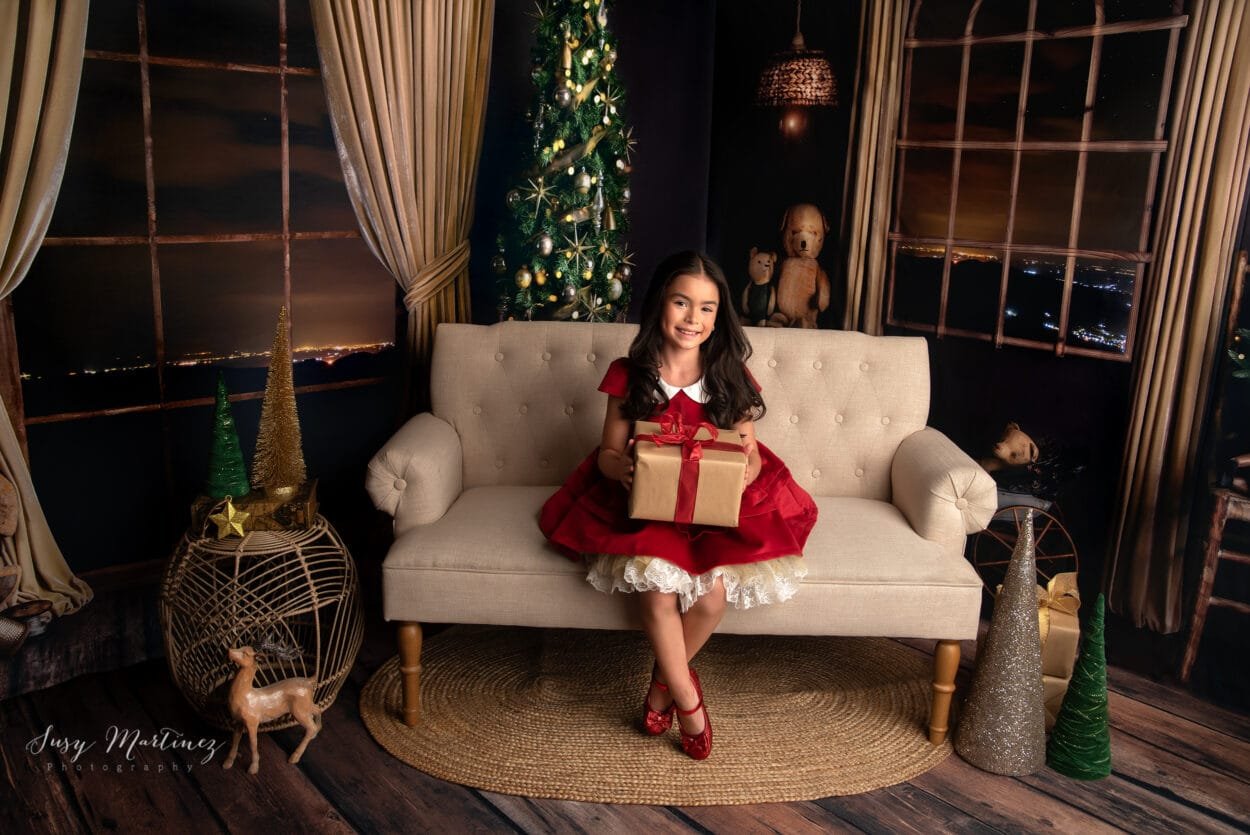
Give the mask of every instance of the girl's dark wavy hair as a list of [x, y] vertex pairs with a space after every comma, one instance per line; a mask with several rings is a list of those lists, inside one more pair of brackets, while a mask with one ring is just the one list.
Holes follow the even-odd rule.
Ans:
[[721, 268], [705, 254], [693, 251], [683, 251], [670, 256], [658, 265], [647, 290], [643, 305], [640, 330], [629, 349], [629, 383], [622, 409], [624, 417], [631, 420], [646, 420], [667, 404], [668, 400], [659, 382], [660, 351], [663, 345], [662, 315], [670, 284], [680, 275], [704, 275], [716, 283], [719, 299], [713, 333], [701, 346], [704, 390], [707, 400], [704, 407], [708, 420], [720, 427], [730, 427], [743, 420], [758, 420], [766, 413], [765, 404], [749, 378], [745, 363], [753, 351], [736, 314], [727, 282]]

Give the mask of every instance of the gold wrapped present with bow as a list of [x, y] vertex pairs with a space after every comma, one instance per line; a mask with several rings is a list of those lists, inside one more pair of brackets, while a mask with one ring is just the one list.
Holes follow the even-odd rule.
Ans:
[[1045, 587], [1038, 585], [1039, 624], [1042, 648], [1043, 693], [1048, 731], [1053, 726], [1074, 669], [1080, 636], [1078, 613], [1080, 603], [1076, 571], [1057, 574]]

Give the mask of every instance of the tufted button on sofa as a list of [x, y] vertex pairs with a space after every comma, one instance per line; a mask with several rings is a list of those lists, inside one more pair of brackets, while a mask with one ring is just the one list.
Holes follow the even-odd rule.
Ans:
[[[368, 465], [367, 488], [376, 506], [394, 517], [394, 540], [383, 565], [384, 617], [398, 625], [406, 723], [417, 723], [421, 622], [616, 629], [637, 627], [628, 595], [602, 595], [585, 582], [583, 568], [550, 548], [536, 525], [540, 506], [599, 441], [607, 396], [595, 390], [612, 359], [624, 355], [638, 328], [623, 324], [507, 322], [489, 326], [443, 324], [438, 327], [431, 376], [431, 411], [414, 416], [380, 450]], [[852, 332], [748, 327], [754, 353], [748, 367], [762, 386], [768, 413], [757, 425], [758, 437], [778, 454], [819, 506], [819, 519], [805, 550], [809, 572], [794, 600], [782, 604], [726, 613], [721, 633], [906, 637], [938, 639], [929, 737], [936, 743], [945, 738], [961, 640], [977, 637], [982, 583], [963, 555], [966, 535], [984, 528], [997, 506], [996, 486], [988, 474], [941, 433], [926, 426], [929, 404], [928, 353], [923, 338], [874, 337]]]

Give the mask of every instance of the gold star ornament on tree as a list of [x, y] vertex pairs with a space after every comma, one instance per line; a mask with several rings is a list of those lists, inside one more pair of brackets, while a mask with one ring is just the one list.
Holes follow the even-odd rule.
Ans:
[[223, 539], [233, 535], [244, 536], [244, 523], [250, 514], [235, 508], [232, 502], [232, 497], [226, 496], [224, 501], [224, 505], [220, 513], [212, 514], [208, 519], [217, 525], [217, 539]]

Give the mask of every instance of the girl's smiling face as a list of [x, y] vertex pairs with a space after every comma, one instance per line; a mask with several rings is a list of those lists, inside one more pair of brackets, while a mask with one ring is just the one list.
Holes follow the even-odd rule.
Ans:
[[662, 315], [662, 330], [665, 341], [679, 349], [696, 349], [709, 338], [714, 329], [720, 301], [717, 285], [713, 280], [701, 274], [681, 274], [673, 279], [666, 290]]

